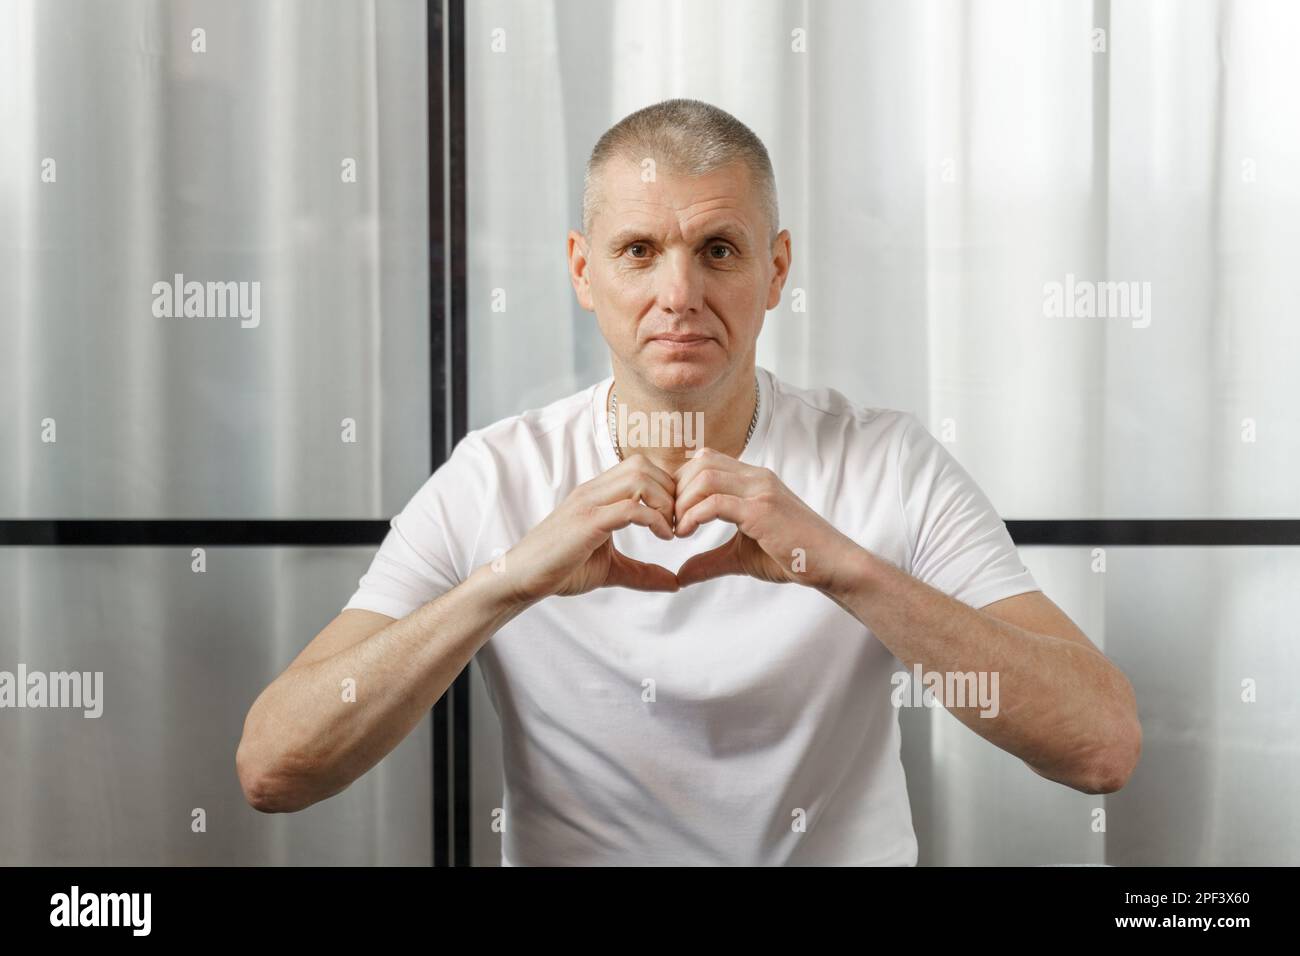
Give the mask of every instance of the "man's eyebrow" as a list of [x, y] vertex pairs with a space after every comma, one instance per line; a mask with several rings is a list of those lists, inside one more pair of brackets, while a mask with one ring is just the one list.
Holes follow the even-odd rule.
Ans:
[[724, 222], [705, 231], [706, 238], [724, 238], [739, 246], [745, 243], [747, 236], [746, 231], [738, 225], [728, 222]]
[[[746, 240], [746, 232], [739, 226], [729, 221], [724, 221], [701, 232], [707, 239], [718, 238], [723, 238], [738, 246], [745, 244]], [[609, 248], [617, 250], [626, 244], [636, 240], [651, 237], [654, 230], [637, 227], [626, 227], [616, 232], [608, 242]]]

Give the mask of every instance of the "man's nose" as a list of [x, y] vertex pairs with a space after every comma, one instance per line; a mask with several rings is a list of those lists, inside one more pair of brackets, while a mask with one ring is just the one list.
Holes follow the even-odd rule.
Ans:
[[658, 304], [663, 310], [681, 314], [702, 308], [703, 278], [699, 264], [689, 251], [673, 250], [664, 256], [656, 276]]

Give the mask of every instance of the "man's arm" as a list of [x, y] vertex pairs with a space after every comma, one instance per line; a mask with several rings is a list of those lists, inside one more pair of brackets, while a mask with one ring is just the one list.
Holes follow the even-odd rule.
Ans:
[[[612, 547], [612, 532], [636, 523], [671, 541], [672, 477], [638, 453], [573, 490], [561, 504], [498, 562], [482, 565], [462, 581], [400, 620], [352, 607], [339, 614], [260, 695], [248, 711], [235, 766], [247, 801], [262, 812], [294, 812], [342, 791], [397, 746], [446, 691], [484, 643], [514, 616], [550, 595], [577, 595], [600, 587], [617, 586], [650, 591], [677, 591], [677, 578], [666, 569], [627, 558]], [[349, 680], [354, 693], [343, 693]]]
[[[498, 574], [485, 565], [457, 586], [401, 620], [355, 608], [342, 611], [260, 695], [249, 710], [236, 757], [237, 772], [248, 803], [262, 812], [294, 812], [342, 791], [397, 746], [438, 701], [480, 647], [521, 609]], [[345, 699], [344, 684], [354, 680], [354, 700]]]
[[[910, 670], [918, 662], [924, 672], [954, 673], [981, 672], [998, 674], [999, 713], [985, 718], [977, 708], [949, 708], [965, 724], [996, 745], [1022, 759], [1038, 774], [1087, 793], [1111, 792], [1124, 786], [1140, 755], [1141, 733], [1133, 690], [1127, 679], [1042, 592], [1025, 593], [977, 610], [883, 560], [837, 530], [789, 490], [771, 470], [748, 465], [705, 448], [677, 472], [676, 534], [689, 538], [701, 524], [718, 519], [736, 524], [739, 533], [725, 545], [692, 557], [677, 572], [683, 588], [726, 574], [745, 574], [766, 581], [799, 583], [821, 591], [861, 622]], [[796, 552], [805, 558], [796, 570], [790, 559]]]
[[1087, 793], [1110, 793], [1123, 787], [1139, 759], [1142, 737], [1134, 692], [1127, 678], [1041, 590], [1010, 597], [977, 610], [933, 588], [860, 548], [847, 559], [848, 570], [827, 594], [870, 629], [909, 671], [918, 663], [923, 670], [942, 673], [981, 672], [998, 674], [999, 707], [996, 716], [981, 716], [979, 706], [954, 707], [942, 701], [959, 720], [987, 740], [1018, 757], [1039, 775]]

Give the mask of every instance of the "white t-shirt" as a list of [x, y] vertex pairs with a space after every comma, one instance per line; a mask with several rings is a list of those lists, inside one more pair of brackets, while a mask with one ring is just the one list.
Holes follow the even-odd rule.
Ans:
[[[860, 622], [813, 588], [728, 576], [667, 594], [606, 587], [579, 597], [547, 598], [507, 623], [476, 655], [503, 731], [504, 793], [503, 865], [797, 865], [916, 864], [917, 850], [900, 751], [900, 733], [890, 677], [903, 666]], [[864, 548], [974, 608], [1038, 588], [993, 507], [967, 473], [909, 412], [855, 406], [834, 389], [797, 389], [760, 367], [761, 417], [740, 460], [772, 469], [793, 493]], [[616, 465], [605, 409], [611, 377], [570, 397], [470, 432], [392, 521], [390, 530], [348, 605], [402, 618], [512, 547], [579, 484]], [[664, 541], [638, 525], [617, 531], [613, 543], [625, 555], [676, 571], [689, 556], [726, 542], [735, 526], [714, 520], [688, 539]]]

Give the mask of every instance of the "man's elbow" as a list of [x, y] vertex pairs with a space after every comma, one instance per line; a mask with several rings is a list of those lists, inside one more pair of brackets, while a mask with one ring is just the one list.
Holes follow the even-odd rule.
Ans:
[[282, 773], [278, 773], [266, 760], [256, 758], [246, 742], [241, 742], [236, 754], [236, 771], [245, 800], [253, 809], [266, 814], [295, 812], [309, 805], [293, 798]]
[[1135, 717], [1112, 736], [1103, 754], [1091, 770], [1081, 789], [1089, 794], [1107, 794], [1117, 792], [1127, 784], [1140, 759], [1142, 747], [1142, 732], [1140, 723]]

